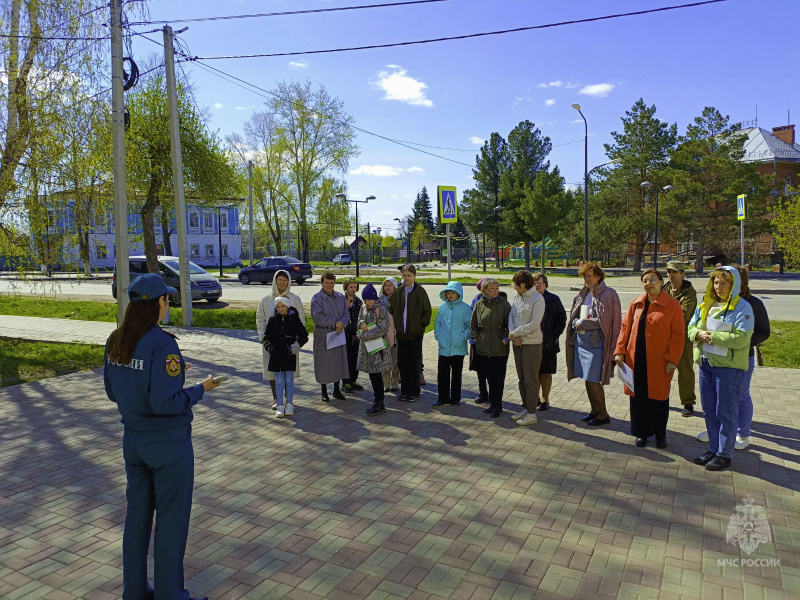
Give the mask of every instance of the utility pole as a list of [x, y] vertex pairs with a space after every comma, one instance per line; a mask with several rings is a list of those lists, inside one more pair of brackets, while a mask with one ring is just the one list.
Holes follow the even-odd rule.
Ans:
[[286, 238], [286, 254], [287, 256], [291, 255], [291, 243], [290, 220], [291, 218], [290, 213], [290, 206], [287, 200], [287, 215]]
[[114, 189], [114, 216], [117, 301], [118, 305], [117, 323], [121, 325], [129, 301], [127, 293], [129, 284], [129, 253], [126, 188], [126, 171], [123, 84], [123, 50], [121, 21], [122, 15], [121, 0], [111, 0], [112, 73], [112, 122]]
[[218, 218], [217, 222], [218, 228], [218, 234], [219, 256], [219, 264], [220, 278], [224, 278], [223, 269], [222, 239], [221, 216], [221, 209], [218, 205]]
[[253, 251], [254, 243], [253, 220], [253, 193], [252, 170], [253, 165], [251, 159], [248, 163], [249, 190], [248, 209], [248, 232], [249, 254], [249, 266], [253, 266]]
[[180, 135], [178, 115], [177, 90], [174, 65], [173, 31], [169, 25], [163, 27], [166, 80], [170, 126], [170, 138], [173, 178], [175, 194], [175, 204], [178, 246], [180, 282], [180, 294], [183, 320], [183, 327], [191, 327], [193, 322], [192, 313], [192, 297], [189, 264], [187, 229]]

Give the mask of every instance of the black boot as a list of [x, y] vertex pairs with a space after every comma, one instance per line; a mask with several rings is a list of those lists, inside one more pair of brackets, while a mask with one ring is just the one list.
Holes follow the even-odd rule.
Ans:
[[382, 414], [386, 412], [383, 399], [375, 400], [371, 408], [367, 409], [366, 413], [368, 417], [376, 416]]
[[323, 384], [321, 386], [321, 397], [322, 401], [326, 403], [330, 401], [330, 399], [328, 395], [327, 385]]
[[342, 393], [340, 389], [340, 384], [338, 381], [334, 383], [333, 398], [341, 400], [345, 400], [346, 398]]

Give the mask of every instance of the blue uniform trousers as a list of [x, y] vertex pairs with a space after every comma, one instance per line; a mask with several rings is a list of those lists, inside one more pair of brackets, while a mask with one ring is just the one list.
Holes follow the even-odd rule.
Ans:
[[[187, 600], [190, 596], [184, 588], [183, 563], [188, 533], [193, 490], [194, 460], [190, 424], [177, 427], [145, 432], [125, 429], [123, 439], [123, 450], [127, 479], [127, 510], [123, 540], [123, 600]], [[154, 545], [154, 596], [147, 583], [147, 557], [154, 514], [156, 518]]]

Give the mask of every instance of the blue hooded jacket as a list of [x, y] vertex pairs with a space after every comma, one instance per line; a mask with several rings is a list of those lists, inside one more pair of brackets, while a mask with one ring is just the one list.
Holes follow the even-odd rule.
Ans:
[[[463, 289], [461, 283], [451, 280], [440, 294], [440, 297], [443, 301], [438, 310], [434, 328], [435, 339], [439, 342], [439, 356], [465, 356], [468, 352], [468, 342], [470, 335], [470, 327], [472, 312], [469, 306], [463, 300]], [[459, 297], [454, 301], [447, 301], [446, 296], [446, 291], [455, 291]]]
[[733, 278], [732, 288], [722, 313], [718, 315], [718, 319], [731, 325], [731, 331], [712, 331], [712, 345], [727, 349], [725, 355], [705, 353], [710, 365], [716, 367], [725, 367], [748, 370], [750, 341], [754, 328], [755, 321], [751, 305], [740, 296], [741, 280], [737, 269], [726, 266], [715, 270], [709, 279], [702, 303], [698, 305], [688, 327], [688, 338], [694, 345], [694, 359], [697, 364], [701, 363], [703, 355], [703, 344], [695, 341], [699, 331], [706, 330], [709, 311], [716, 301], [714, 290], [714, 272], [724, 270], [731, 274]]

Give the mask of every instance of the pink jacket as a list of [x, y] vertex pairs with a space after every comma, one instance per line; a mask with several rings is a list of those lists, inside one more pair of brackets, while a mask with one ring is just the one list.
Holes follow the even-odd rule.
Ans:
[[[621, 306], [619, 296], [614, 289], [606, 286], [605, 282], [601, 281], [595, 288], [592, 301], [604, 335], [604, 349], [601, 385], [608, 385], [614, 374], [614, 351], [619, 335], [621, 324]], [[573, 368], [574, 356], [575, 334], [572, 324], [575, 319], [579, 318], [581, 305], [589, 292], [588, 287], [584, 286], [574, 299], [567, 326], [566, 342], [567, 346], [566, 359], [568, 381], [575, 377]]]

